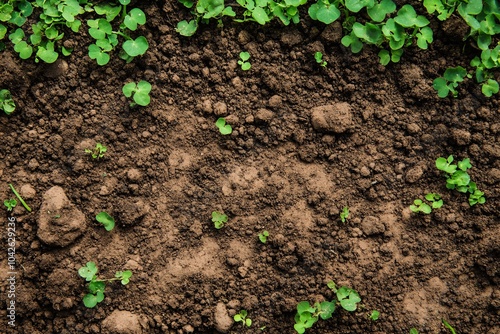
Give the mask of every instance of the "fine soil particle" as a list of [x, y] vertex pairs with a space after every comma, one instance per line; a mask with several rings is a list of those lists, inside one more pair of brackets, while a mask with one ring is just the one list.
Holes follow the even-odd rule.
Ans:
[[[500, 210], [500, 108], [498, 96], [486, 99], [472, 79], [460, 85], [458, 98], [439, 99], [431, 84], [447, 67], [468, 64], [478, 51], [464, 47], [460, 20], [443, 26], [433, 19], [434, 42], [426, 52], [409, 47], [400, 62], [381, 67], [374, 47], [354, 55], [340, 44], [343, 29], [339, 22], [329, 26], [305, 20], [292, 28], [274, 24], [264, 29], [256, 23], [214, 25], [201, 24], [195, 36], [186, 39], [175, 32], [176, 23], [188, 15], [177, 1], [136, 2], [147, 14], [148, 23], [139, 29], [151, 45], [146, 54], [127, 64], [113, 52], [110, 63], [102, 68], [86, 55], [92, 39], [85, 30], [66, 43], [75, 51], [51, 67], [22, 60], [9, 48], [0, 54], [0, 88], [9, 88], [18, 106], [14, 114], [0, 116], [0, 198], [14, 198], [7, 184], [12, 183], [34, 210], [28, 214], [19, 203], [10, 215], [16, 218], [16, 328], [6, 326], [8, 299], [0, 299], [1, 332], [26, 334], [135, 333], [292, 333], [297, 304], [301, 301], [315, 302], [337, 298], [325, 283], [331, 280], [359, 291], [363, 306], [351, 313], [338, 307], [331, 319], [317, 321], [309, 333], [408, 333], [413, 326], [421, 333], [448, 333], [440, 319], [445, 319], [460, 333], [500, 333], [500, 257], [499, 232]], [[486, 204], [469, 207], [467, 195], [446, 189], [444, 176], [435, 167], [436, 157], [471, 158], [470, 177], [485, 194]], [[108, 283], [103, 301], [90, 310], [81, 302], [89, 287], [77, 270], [90, 260], [96, 262], [101, 277], [114, 277], [116, 270], [133, 270], [129, 284]], [[120, 90], [126, 82], [148, 80], [152, 85], [150, 106], [133, 108]], [[408, 206], [431, 191], [442, 195], [445, 205], [429, 215], [412, 214]], [[115, 229], [109, 233], [94, 218], [104, 210], [116, 219]], [[0, 280], [8, 283], [8, 256], [6, 243], [0, 255]], [[254, 324], [249, 328], [234, 323], [233, 316], [245, 308]], [[250, 51], [252, 68], [243, 72], [237, 63], [240, 51]], [[96, 160], [84, 152], [99, 143], [108, 147], [104, 157]], [[216, 210], [229, 216], [223, 228], [216, 230], [210, 216]], [[214, 124], [222, 116], [234, 131], [223, 137]], [[328, 67], [316, 65], [314, 52], [322, 51]], [[338, 214], [348, 205], [350, 215], [343, 224]], [[374, 308], [381, 313], [378, 321], [367, 319]], [[269, 231], [267, 243], [259, 242], [258, 234]], [[12, 285], [2, 284], [1, 292], [4, 297]]]

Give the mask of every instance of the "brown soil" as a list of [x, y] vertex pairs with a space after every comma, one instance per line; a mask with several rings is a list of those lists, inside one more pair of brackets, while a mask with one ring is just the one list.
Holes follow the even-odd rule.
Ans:
[[[498, 96], [486, 99], [472, 81], [461, 86], [459, 98], [438, 99], [431, 82], [449, 66], [468, 64], [473, 50], [466, 49], [456, 31], [464, 26], [433, 24], [436, 39], [427, 52], [409, 49], [400, 63], [382, 67], [373, 48], [354, 55], [339, 44], [340, 28], [306, 21], [296, 26], [263, 28], [253, 24], [204, 25], [193, 38], [181, 38], [173, 28], [186, 14], [175, 1], [139, 5], [149, 17], [143, 32], [151, 45], [146, 55], [126, 66], [116, 55], [106, 67], [99, 67], [85, 53], [90, 40], [85, 31], [73, 38], [76, 51], [56, 68], [21, 60], [11, 51], [0, 53], [0, 88], [10, 88], [19, 109], [10, 117], [0, 116], [0, 199], [12, 198], [8, 183], [12, 183], [34, 210], [29, 214], [19, 204], [11, 215], [16, 218], [16, 328], [7, 327], [7, 284], [2, 285], [0, 332], [35, 334], [61, 333], [292, 333], [297, 302], [330, 300], [335, 296], [325, 284], [331, 280], [358, 290], [364, 306], [352, 313], [338, 309], [331, 320], [317, 322], [308, 333], [407, 333], [414, 326], [422, 333], [449, 333], [440, 323], [443, 317], [460, 333], [500, 333], [500, 159], [500, 120]], [[433, 167], [436, 157], [472, 158], [471, 178], [486, 192], [487, 203], [469, 208], [466, 195], [446, 190], [443, 176]], [[116, 270], [131, 269], [134, 273], [129, 285], [108, 284], [105, 300], [92, 310], [81, 303], [87, 287], [76, 271], [88, 261], [95, 261], [104, 276], [113, 276]], [[154, 84], [150, 106], [132, 109], [120, 90], [124, 83], [144, 79]], [[428, 216], [411, 214], [409, 204], [429, 191], [442, 194], [446, 205]], [[109, 233], [93, 218], [103, 209], [116, 218], [118, 226]], [[3, 230], [0, 278], [5, 283], [8, 275], [6, 226]], [[83, 151], [99, 142], [109, 147], [104, 159], [95, 161]], [[232, 316], [244, 308], [254, 323], [248, 330], [232, 322]], [[216, 231], [210, 218], [215, 209], [230, 216], [226, 226]], [[250, 51], [252, 70], [244, 72], [237, 65], [239, 51]], [[222, 136], [213, 124], [222, 115], [235, 131], [229, 136]], [[315, 51], [323, 51], [329, 66], [320, 68], [312, 59]], [[338, 213], [347, 204], [351, 210], [348, 221], [341, 224]], [[265, 229], [270, 233], [268, 244], [261, 244], [256, 236]], [[367, 319], [372, 308], [381, 312], [378, 322]]]

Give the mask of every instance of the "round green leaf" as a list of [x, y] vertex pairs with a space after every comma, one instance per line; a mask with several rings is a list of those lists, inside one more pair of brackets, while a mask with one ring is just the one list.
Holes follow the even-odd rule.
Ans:
[[131, 30], [134, 31], [136, 30], [138, 25], [142, 25], [146, 23], [146, 18], [145, 14], [141, 9], [137, 8], [133, 8], [125, 17], [124, 22], [123, 22], [126, 27]]
[[492, 79], [488, 79], [488, 81], [482, 85], [482, 92], [485, 96], [490, 97], [494, 94], [498, 93], [499, 91], [499, 85], [497, 81]]
[[123, 43], [123, 49], [129, 56], [133, 57], [137, 56], [142, 55], [147, 51], [149, 45], [148, 44], [147, 40], [144, 36], [140, 36], [134, 40], [128, 40]]
[[108, 231], [114, 230], [113, 229], [115, 225], [115, 221], [114, 218], [107, 213], [103, 211], [96, 215], [96, 220], [102, 224], [103, 224], [105, 229]]

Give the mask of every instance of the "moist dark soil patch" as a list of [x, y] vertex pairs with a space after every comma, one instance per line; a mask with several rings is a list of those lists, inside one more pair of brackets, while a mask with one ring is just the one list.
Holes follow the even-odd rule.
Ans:
[[[9, 215], [16, 218], [16, 327], [7, 326], [8, 284], [2, 284], [0, 332], [35, 334], [60, 333], [246, 333], [292, 333], [297, 302], [334, 299], [326, 284], [329, 280], [357, 289], [364, 305], [352, 314], [338, 309], [331, 320], [317, 322], [309, 333], [408, 333], [413, 326], [421, 333], [448, 333], [440, 323], [443, 317], [460, 333], [500, 333], [500, 226], [499, 222], [500, 156], [499, 97], [485, 98], [472, 80], [459, 87], [459, 98], [439, 99], [431, 83], [446, 67], [467, 64], [474, 50], [461, 42], [461, 23], [442, 25], [432, 22], [436, 38], [428, 51], [406, 50], [401, 62], [382, 68], [374, 49], [367, 48], [356, 56], [340, 45], [340, 26], [327, 27], [307, 20], [293, 27], [228, 24], [221, 28], [204, 24], [192, 39], [178, 36], [174, 25], [187, 14], [173, 1], [139, 4], [149, 18], [142, 31], [151, 45], [146, 55], [127, 65], [116, 56], [103, 68], [85, 55], [90, 39], [84, 30], [71, 41], [76, 51], [56, 68], [21, 60], [9, 50], [0, 53], [0, 88], [9, 88], [18, 106], [13, 116], [0, 116], [0, 198], [12, 198], [8, 183], [12, 183], [34, 210], [28, 214], [19, 204], [11, 215], [4, 214], [0, 277], [6, 283], [9, 276], [6, 232]], [[471, 177], [486, 194], [486, 204], [469, 207], [466, 195], [446, 189], [444, 177], [433, 167], [436, 157], [471, 158]], [[113, 276], [115, 271], [129, 268], [134, 273], [129, 285], [109, 284], [104, 301], [91, 310], [81, 303], [87, 287], [76, 271], [88, 261], [96, 262], [103, 276]], [[132, 109], [120, 90], [124, 82], [146, 80], [153, 84], [151, 105]], [[408, 205], [430, 191], [442, 194], [445, 206], [428, 216], [411, 214]], [[108, 233], [93, 217], [104, 210], [117, 219], [117, 228]], [[98, 142], [109, 147], [104, 159], [94, 160], [83, 151]], [[244, 308], [254, 322], [250, 329], [232, 323], [232, 316]], [[230, 220], [218, 231], [210, 220], [212, 210], [226, 213]], [[232, 135], [222, 136], [213, 123], [222, 116], [234, 127]], [[236, 63], [240, 51], [249, 51], [252, 70], [242, 71]], [[321, 50], [329, 66], [322, 68], [315, 63], [313, 53]], [[346, 204], [351, 209], [348, 221], [341, 224], [338, 214]], [[264, 230], [270, 231], [267, 244], [261, 244], [256, 236]], [[380, 319], [375, 322], [367, 318], [372, 309], [380, 310]], [[63, 208], [55, 214], [48, 207]]]

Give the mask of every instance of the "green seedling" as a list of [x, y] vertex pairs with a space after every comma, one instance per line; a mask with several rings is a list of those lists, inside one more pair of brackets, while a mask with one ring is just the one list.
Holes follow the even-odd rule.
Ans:
[[327, 61], [323, 60], [323, 53], [318, 51], [314, 55], [314, 57], [316, 61], [316, 63], [323, 67], [327, 67]]
[[0, 109], [2, 110], [8, 115], [12, 114], [15, 110], [16, 106], [15, 103], [12, 98], [10, 91], [6, 89], [2, 89], [1, 91], [0, 89]]
[[454, 328], [444, 319], [442, 319], [442, 324], [443, 322], [444, 327], [450, 330], [452, 334], [456, 334], [456, 332]]
[[468, 169], [473, 168], [469, 158], [466, 158], [456, 164], [452, 164], [454, 159], [452, 155], [447, 158], [439, 157], [436, 161], [436, 165], [437, 169], [446, 172], [446, 189], [454, 189], [463, 193], [469, 193], [469, 202], [470, 206], [477, 204], [484, 204], [486, 200], [483, 193], [477, 187], [476, 183], [470, 180], [470, 176], [467, 172]]
[[258, 234], [258, 239], [259, 237], [260, 242], [265, 244], [267, 241], [269, 234], [270, 233], [266, 230], [265, 229], [262, 233]]
[[345, 223], [349, 215], [349, 208], [348, 206], [344, 206], [341, 212], [340, 213], [340, 218], [342, 223]]
[[233, 318], [235, 322], [241, 322], [244, 328], [245, 327], [251, 327], [252, 323], [252, 320], [246, 316], [248, 315], [248, 314], [246, 310], [239, 310], [241, 311], [237, 314], [235, 314]]
[[[119, 56], [128, 63], [138, 56], [145, 54], [149, 47], [147, 39], [143, 36], [139, 36], [134, 39], [131, 35], [131, 32], [135, 32], [139, 26], [146, 24], [146, 15], [140, 8], [134, 8], [127, 12], [127, 5], [131, 2], [128, 0], [119, 0], [121, 6], [115, 6], [108, 3], [97, 4], [94, 9], [97, 14], [106, 16], [102, 18], [87, 21], [89, 28], [89, 35], [95, 39], [95, 43], [89, 45], [88, 50], [89, 57], [96, 60], [97, 64], [101, 66], [107, 64], [110, 59], [109, 53], [115, 49], [120, 43], [120, 38], [124, 39]], [[119, 17], [120, 24], [118, 25], [119, 29], [114, 32], [112, 22], [117, 17]]]
[[32, 210], [26, 203], [20, 195], [13, 186], [12, 184], [9, 184], [10, 189], [11, 189], [14, 194], [18, 199], [24, 207], [28, 212], [31, 212]]
[[228, 219], [227, 215], [217, 211], [213, 211], [212, 214], [212, 222], [213, 222], [216, 229], [221, 229], [228, 220]]
[[121, 271], [116, 271], [114, 278], [105, 279], [99, 278], [97, 274], [98, 270], [97, 265], [93, 262], [87, 262], [86, 265], [78, 270], [78, 274], [88, 282], [89, 282], [88, 287], [89, 293], [83, 297], [83, 302], [86, 308], [92, 308], [104, 300], [104, 295], [106, 284], [107, 282], [116, 281], [120, 281], [122, 285], [128, 284], [133, 273], [129, 270]]
[[298, 6], [299, 7], [307, 3], [307, 0], [276, 0], [272, 1], [250, 0], [237, 0], [238, 4], [246, 9], [243, 15], [243, 19], [235, 19], [236, 22], [254, 21], [262, 25], [264, 25], [275, 18], [279, 18], [284, 25], [289, 25], [291, 21], [296, 24], [300, 21]]
[[334, 292], [335, 292], [339, 303], [344, 310], [351, 312], [355, 311], [357, 309], [357, 305], [361, 300], [359, 294], [353, 289], [343, 286], [337, 290], [336, 285], [333, 281], [328, 281], [327, 286]]
[[103, 225], [106, 230], [106, 231], [110, 231], [114, 229], [115, 225], [115, 221], [114, 218], [107, 213], [103, 211], [96, 215], [96, 220]]
[[128, 83], [123, 86], [122, 91], [125, 96], [129, 98], [133, 96], [134, 103], [129, 104], [133, 108], [135, 105], [146, 106], [150, 104], [150, 98], [149, 94], [152, 87], [150, 83], [146, 81], [142, 80], [137, 83], [132, 82]]
[[91, 155], [93, 159], [102, 159], [107, 151], [107, 147], [103, 145], [100, 143], [96, 143], [96, 146], [92, 149], [85, 149], [85, 153], [89, 154]]
[[240, 58], [240, 60], [238, 60], [238, 64], [239, 64], [242, 70], [246, 71], [250, 69], [251, 67], [251, 63], [249, 62], [248, 61], [250, 57], [250, 54], [247, 52], [240, 52], [239, 56]]
[[184, 20], [178, 23], [177, 26], [176, 31], [183, 36], [192, 36], [197, 30], [200, 22], [207, 23], [212, 19], [216, 19], [221, 27], [222, 23], [222, 17], [226, 16], [233, 17], [236, 15], [231, 6], [224, 6], [224, 0], [179, 0], [185, 7], [192, 10], [191, 13], [195, 16], [191, 21]]
[[471, 77], [463, 67], [459, 66], [454, 68], [447, 68], [444, 73], [443, 77], [436, 78], [433, 82], [433, 88], [438, 92], [438, 96], [442, 98], [446, 97], [451, 93], [454, 97], [458, 97], [458, 92], [456, 89], [459, 83], [464, 81], [465, 76], [469, 78]]
[[410, 210], [413, 212], [418, 213], [420, 212], [425, 214], [429, 214], [431, 213], [433, 209], [437, 209], [441, 208], [443, 204], [443, 200], [442, 200], [440, 195], [435, 193], [429, 193], [425, 195], [425, 200], [426, 200], [431, 203], [430, 205], [424, 202], [423, 200], [419, 199], [414, 200], [414, 204], [410, 206]]
[[219, 130], [222, 135], [228, 135], [232, 133], [232, 127], [228, 124], [226, 122], [224, 118], [218, 118], [215, 124], [216, 126]]
[[369, 316], [369, 319], [373, 321], [377, 321], [379, 319], [380, 313], [380, 312], [376, 310], [372, 310]]
[[321, 302], [315, 302], [313, 306], [307, 301], [300, 301], [297, 306], [297, 312], [294, 319], [295, 321], [294, 328], [298, 334], [305, 333], [305, 330], [312, 327], [320, 318], [324, 320], [331, 318], [336, 308], [335, 301], [330, 302], [326, 301]]
[[7, 210], [8, 211], [12, 211], [15, 207], [17, 205], [17, 201], [14, 199], [4, 200], [4, 205], [6, 206]]
[[409, 332], [411, 334], [419, 334], [418, 330], [415, 328], [411, 328]]

